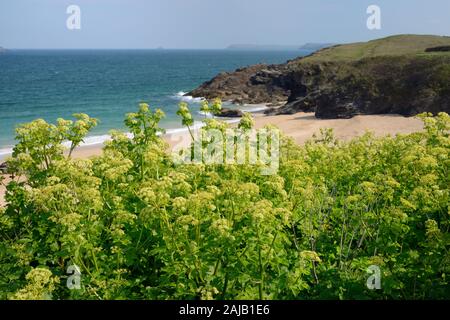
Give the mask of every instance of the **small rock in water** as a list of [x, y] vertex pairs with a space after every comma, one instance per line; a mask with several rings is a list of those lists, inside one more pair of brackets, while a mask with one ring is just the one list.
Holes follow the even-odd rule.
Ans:
[[8, 168], [8, 166], [6, 162], [2, 163], [0, 165], [0, 173], [6, 173]]
[[230, 109], [224, 108], [218, 113], [214, 115], [220, 117], [224, 117], [235, 118], [242, 117], [243, 115], [242, 111], [237, 109]]

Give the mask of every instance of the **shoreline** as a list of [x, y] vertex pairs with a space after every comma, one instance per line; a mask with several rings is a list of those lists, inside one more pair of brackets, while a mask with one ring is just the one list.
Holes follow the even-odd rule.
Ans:
[[[110, 136], [108, 132], [107, 133], [89, 136], [85, 137], [85, 144], [80, 146], [76, 149], [83, 148], [87, 149], [100, 148], [103, 146], [105, 141], [109, 140]], [[248, 112], [255, 116], [262, 113], [269, 108], [266, 104], [244, 104], [238, 108], [236, 108], [244, 112]], [[173, 127], [171, 128], [165, 128], [166, 132], [165, 136], [177, 135], [188, 133], [187, 127]], [[4, 161], [11, 156], [12, 152], [13, 146], [9, 146], [0, 148], [0, 164]], [[194, 130], [197, 130], [203, 126], [202, 119], [203, 121], [203, 115], [200, 119], [196, 119], [193, 126], [190, 128]], [[233, 124], [240, 121], [240, 118], [222, 118], [218, 118], [232, 125]], [[183, 96], [187, 101], [191, 102], [201, 98], [195, 98], [188, 96]], [[233, 104], [229, 101], [225, 101], [223, 105], [229, 104]], [[181, 99], [182, 102], [186, 100]]]
[[[283, 115], [267, 116], [261, 112], [252, 114], [255, 122], [255, 129], [259, 129], [269, 124], [277, 126], [285, 135], [293, 138], [296, 143], [301, 145], [311, 138], [315, 133], [319, 133], [321, 128], [332, 128], [337, 139], [347, 141], [353, 138], [361, 135], [368, 131], [372, 132], [377, 136], [382, 136], [400, 134], [407, 134], [423, 130], [423, 124], [421, 120], [413, 117], [406, 117], [399, 115], [362, 115], [356, 116], [350, 119], [319, 119], [315, 118], [314, 113], [305, 113], [301, 112], [290, 115]], [[178, 130], [177, 132], [165, 134], [163, 138], [168, 142], [170, 148], [179, 147], [185, 147], [189, 145], [190, 140], [188, 132]], [[73, 158], [89, 158], [95, 156], [100, 155], [104, 144], [100, 143], [95, 145], [82, 146], [76, 149], [73, 154]], [[0, 185], [0, 206], [4, 206], [4, 195], [5, 189], [4, 185]]]

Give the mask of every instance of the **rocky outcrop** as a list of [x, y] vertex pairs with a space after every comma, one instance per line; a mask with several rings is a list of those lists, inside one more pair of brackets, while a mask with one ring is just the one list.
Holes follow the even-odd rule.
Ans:
[[440, 46], [438, 47], [428, 48], [427, 47], [426, 52], [450, 52], [450, 46]]
[[[361, 114], [385, 114], [392, 113], [410, 116], [425, 112], [437, 113], [442, 111], [450, 114], [450, 56], [443, 48], [434, 50], [441, 53], [425, 54], [426, 49], [433, 46], [420, 48], [410, 54], [407, 50], [412, 46], [410, 42], [403, 46], [403, 38], [390, 37], [385, 40], [388, 44], [387, 48], [394, 48], [397, 40], [400, 54], [394, 52], [384, 55], [370, 53], [383, 48], [384, 40], [379, 40], [376, 47], [366, 45], [367, 54], [353, 58], [354, 53], [349, 51], [353, 47], [339, 46], [322, 50], [311, 56], [292, 60], [280, 65], [256, 65], [239, 69], [234, 72], [221, 74], [187, 94], [196, 97], [219, 98], [237, 103], [266, 103], [275, 105], [282, 103], [282, 107], [266, 110], [270, 114], [289, 114], [301, 111], [312, 112], [319, 118], [348, 118]], [[450, 38], [431, 38], [430, 43], [450, 43]], [[421, 37], [420, 46], [425, 41]], [[411, 42], [411, 35], [406, 39]]]
[[330, 63], [319, 76], [320, 80], [317, 86], [320, 90], [308, 94], [306, 99], [315, 103], [316, 118], [349, 118], [359, 114], [400, 114], [406, 116], [412, 116], [424, 112], [430, 112], [434, 114], [442, 111], [450, 113], [450, 56], [435, 56], [425, 59], [414, 56], [401, 56], [397, 57], [384, 57], [370, 58], [343, 63]]
[[238, 118], [243, 116], [243, 112], [241, 110], [237, 109], [233, 109], [223, 108], [220, 112], [216, 113], [215, 116], [220, 117], [234, 118]]
[[3, 162], [5, 163], [1, 163], [0, 166], [0, 174], [6, 174], [8, 170], [8, 166], [7, 162]]
[[211, 80], [203, 84], [198, 88], [186, 94], [187, 96], [202, 97], [209, 99], [220, 98], [224, 100], [228, 100], [238, 104], [250, 103], [254, 104], [263, 103], [277, 103], [287, 100], [289, 93], [279, 81], [283, 74], [280, 71], [278, 66], [269, 66], [261, 64], [239, 69], [231, 73], [221, 73]]

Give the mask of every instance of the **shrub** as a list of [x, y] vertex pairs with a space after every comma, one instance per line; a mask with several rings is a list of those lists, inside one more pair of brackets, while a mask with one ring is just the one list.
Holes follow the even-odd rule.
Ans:
[[[350, 299], [446, 299], [450, 297], [448, 278], [450, 257], [449, 252], [449, 116], [442, 113], [435, 117], [422, 114], [426, 130], [417, 133], [379, 138], [367, 134], [348, 142], [337, 141], [329, 130], [300, 147], [287, 137], [282, 139], [280, 168], [277, 175], [262, 176], [257, 165], [174, 165], [160, 137], [158, 123], [164, 114], [160, 111], [152, 112], [146, 104], [137, 113], [128, 115], [125, 122], [134, 136], [114, 132], [102, 155], [91, 159], [77, 160], [64, 155], [61, 143], [66, 139], [76, 147], [95, 122], [86, 116], [81, 117], [86, 126], [62, 120], [55, 126], [40, 120], [18, 128], [18, 144], [10, 161], [10, 172], [20, 177], [7, 185], [7, 207], [0, 210], [0, 298], [49, 299]], [[367, 267], [377, 265], [381, 271], [381, 290], [369, 290], [366, 285]], [[67, 267], [78, 265], [81, 272], [81, 289], [69, 290]], [[192, 125], [189, 107], [183, 103], [180, 113], [186, 126]], [[242, 125], [247, 128], [252, 123], [246, 116]]]

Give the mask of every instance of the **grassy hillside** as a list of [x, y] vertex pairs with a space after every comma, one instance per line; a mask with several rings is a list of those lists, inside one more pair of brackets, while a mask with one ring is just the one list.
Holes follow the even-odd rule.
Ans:
[[[300, 61], [324, 61], [351, 60], [381, 56], [394, 56], [416, 54], [425, 54], [425, 49], [440, 46], [450, 46], [450, 37], [427, 35], [398, 35], [366, 42], [349, 44], [336, 46], [322, 50]], [[427, 55], [438, 54], [438, 53], [427, 53]], [[447, 54], [449, 53], [439, 53], [441, 54]]]

